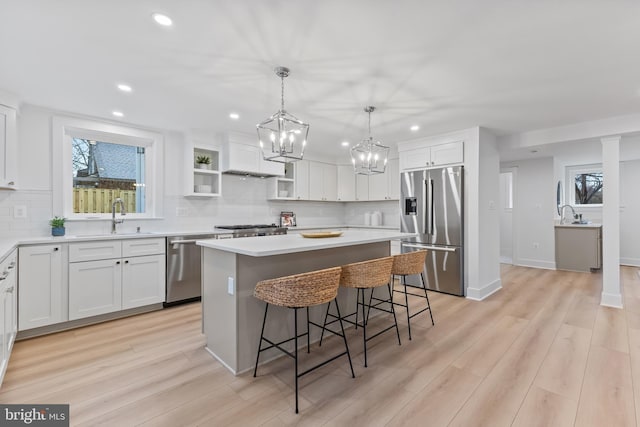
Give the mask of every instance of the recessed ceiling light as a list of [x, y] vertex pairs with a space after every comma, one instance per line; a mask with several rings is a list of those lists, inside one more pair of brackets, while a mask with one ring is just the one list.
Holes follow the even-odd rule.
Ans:
[[125, 115], [122, 112], [118, 111], [112, 111], [112, 115], [116, 117], [122, 117]]
[[152, 16], [155, 22], [159, 25], [169, 27], [167, 26], [172, 26], [172, 19], [166, 15], [158, 13], [154, 13]]
[[233, 112], [229, 114], [229, 116], [230, 118], [235, 120], [239, 119], [239, 115], [240, 114], [236, 113]]
[[347, 141], [344, 141], [340, 144], [344, 147], [347, 147], [351, 144]]
[[414, 132], [419, 130], [420, 128], [420, 126], [418, 125], [412, 125], [410, 128], [410, 130]]
[[118, 84], [117, 87], [120, 91], [127, 92], [127, 93], [132, 92], [132, 87], [126, 84]]

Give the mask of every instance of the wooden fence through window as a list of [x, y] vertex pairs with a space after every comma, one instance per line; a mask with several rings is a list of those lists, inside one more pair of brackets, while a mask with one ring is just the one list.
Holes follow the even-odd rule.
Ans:
[[[130, 190], [106, 189], [96, 188], [73, 188], [73, 213], [111, 213], [113, 200], [119, 197], [123, 200], [127, 213], [136, 213], [136, 190]], [[120, 206], [117, 206], [117, 213], [120, 209]]]

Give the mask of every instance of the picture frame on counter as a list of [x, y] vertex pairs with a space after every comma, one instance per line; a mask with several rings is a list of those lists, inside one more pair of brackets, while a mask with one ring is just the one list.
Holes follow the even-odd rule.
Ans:
[[288, 212], [282, 211], [280, 214], [280, 226], [283, 227], [295, 227], [296, 225], [296, 215], [292, 212]]

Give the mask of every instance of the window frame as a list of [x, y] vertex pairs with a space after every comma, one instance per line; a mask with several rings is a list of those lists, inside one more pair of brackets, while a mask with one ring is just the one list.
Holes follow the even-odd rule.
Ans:
[[[576, 165], [566, 166], [566, 180], [565, 192], [566, 198], [565, 202], [573, 207], [582, 209], [587, 208], [601, 208], [603, 203], [595, 204], [584, 204], [576, 203], [575, 196], [575, 176], [579, 174], [590, 173], [603, 173], [602, 164], [589, 164], [585, 165]], [[604, 193], [604, 186], [602, 190]]]
[[71, 137], [95, 140], [126, 145], [141, 146], [145, 147], [145, 186], [146, 196], [144, 213], [127, 213], [127, 217], [131, 219], [158, 219], [162, 217], [163, 195], [163, 180], [160, 174], [163, 165], [164, 139], [162, 134], [132, 127], [94, 120], [60, 116], [53, 118], [52, 129], [52, 139], [53, 205], [54, 215], [63, 216], [71, 221], [78, 220], [100, 220], [111, 219], [111, 213], [100, 213], [90, 214], [73, 212], [73, 185], [72, 146]]

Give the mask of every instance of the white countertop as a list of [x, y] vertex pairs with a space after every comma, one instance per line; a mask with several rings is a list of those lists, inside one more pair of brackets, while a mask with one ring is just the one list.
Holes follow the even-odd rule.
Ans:
[[558, 221], [556, 224], [555, 222], [555, 227], [560, 228], [598, 228], [602, 227], [602, 224], [598, 223], [575, 224], [570, 223], [560, 224]]
[[261, 237], [257, 239], [253, 238], [242, 238], [219, 240], [212, 239], [206, 240], [198, 240], [196, 244], [205, 247], [251, 256], [268, 256], [348, 246], [394, 240], [411, 237], [415, 235], [411, 233], [402, 233], [397, 231], [381, 230], [345, 230], [341, 236], [328, 238], [305, 238], [298, 234], [292, 234]]

